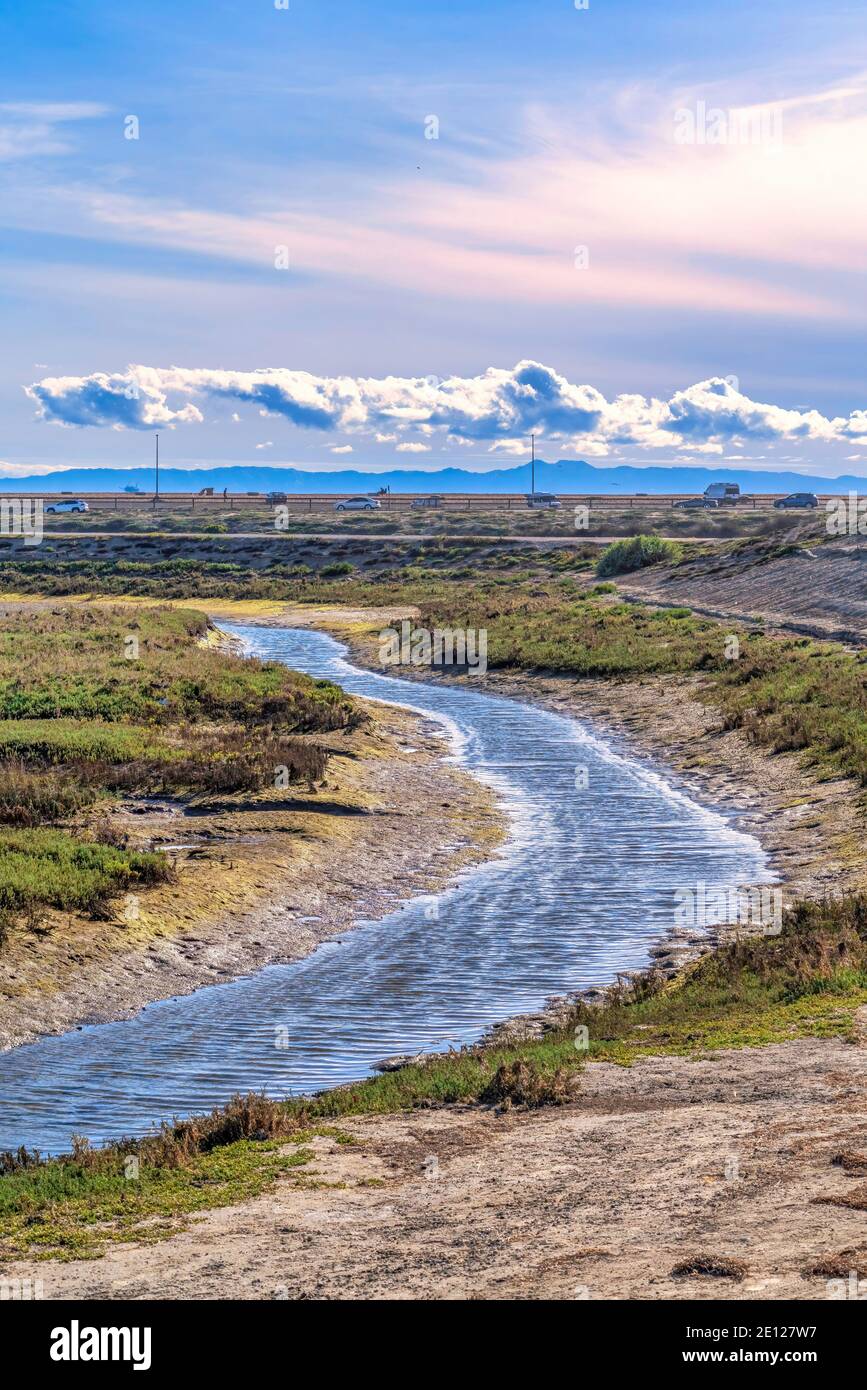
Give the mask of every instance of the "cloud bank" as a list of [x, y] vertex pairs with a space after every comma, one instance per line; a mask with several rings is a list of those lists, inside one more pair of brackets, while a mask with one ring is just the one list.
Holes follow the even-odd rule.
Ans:
[[24, 388], [45, 420], [67, 426], [144, 430], [203, 422], [203, 408], [220, 402], [251, 405], [263, 417], [278, 417], [304, 429], [394, 440], [403, 452], [428, 450], [432, 436], [459, 442], [487, 443], [500, 451], [531, 433], [599, 455], [624, 446], [718, 453], [731, 444], [818, 441], [867, 443], [867, 410], [857, 410], [848, 417], [829, 418], [814, 410], [795, 410], [753, 400], [741, 392], [735, 378], [711, 378], [675, 392], [669, 400], [624, 393], [610, 400], [592, 385], [575, 383], [546, 365], [526, 359], [511, 369], [492, 367], [475, 377], [323, 377], [285, 367], [242, 371], [131, 366], [122, 374], [93, 373], [82, 377], [47, 377]]

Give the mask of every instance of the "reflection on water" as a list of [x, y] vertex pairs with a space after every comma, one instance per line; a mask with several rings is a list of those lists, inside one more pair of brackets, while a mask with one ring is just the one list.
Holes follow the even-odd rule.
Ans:
[[[339, 643], [316, 632], [226, 625], [246, 640], [252, 652], [340, 682], [350, 692], [411, 705], [448, 727], [455, 757], [498, 790], [510, 813], [513, 833], [505, 853], [491, 864], [464, 873], [455, 886], [437, 898], [418, 898], [295, 964], [267, 967], [251, 977], [150, 1006], [131, 1021], [86, 1028], [0, 1056], [0, 1149], [26, 1143], [57, 1152], [74, 1132], [99, 1140], [120, 1134], [141, 1134], [160, 1119], [212, 1107], [237, 1090], [262, 1089], [278, 1097], [366, 1076], [372, 1062], [392, 1052], [441, 1049], [476, 1039], [487, 1024], [540, 1006], [547, 996], [609, 979], [615, 969], [645, 965], [649, 946], [672, 922], [677, 887], [770, 881], [760, 846], [647, 770], [615, 754], [571, 719], [466, 687], [414, 683], [357, 669], [345, 661]], [[413, 869], [414, 845], [406, 843], [407, 871]]]

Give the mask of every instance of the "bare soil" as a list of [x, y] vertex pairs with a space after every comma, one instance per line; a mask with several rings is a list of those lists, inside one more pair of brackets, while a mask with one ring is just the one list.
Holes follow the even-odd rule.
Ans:
[[[855, 1271], [867, 1260], [865, 1211], [850, 1202], [864, 1180], [832, 1160], [842, 1151], [867, 1149], [867, 1046], [805, 1039], [761, 1049], [719, 1053], [697, 1061], [647, 1058], [627, 1069], [597, 1062], [585, 1070], [576, 1104], [523, 1114], [471, 1106], [341, 1122], [359, 1143], [350, 1147], [317, 1138], [315, 1164], [253, 1201], [193, 1217], [187, 1230], [156, 1245], [112, 1247], [100, 1261], [9, 1265], [6, 1276], [42, 1278], [47, 1299], [569, 1299], [823, 1299], [829, 1296], [828, 1275], [807, 1273], [820, 1261]], [[741, 1262], [742, 1278], [671, 1274], [678, 1263]]]

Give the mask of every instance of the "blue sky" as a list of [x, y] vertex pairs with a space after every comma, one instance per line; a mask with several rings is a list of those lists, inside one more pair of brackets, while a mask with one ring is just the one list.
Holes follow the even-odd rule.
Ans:
[[826, 472], [867, 472], [865, 352], [867, 213], [862, 154], [867, 138], [867, 20], [857, 4], [785, 2], [658, 6], [626, 0], [446, 3], [266, 3], [3, 3], [0, 7], [0, 408], [0, 471], [10, 474], [81, 464], [132, 466], [149, 460], [157, 426], [165, 460], [185, 467], [236, 461], [317, 467], [500, 466], [537, 430], [540, 453], [614, 463], [739, 462]]

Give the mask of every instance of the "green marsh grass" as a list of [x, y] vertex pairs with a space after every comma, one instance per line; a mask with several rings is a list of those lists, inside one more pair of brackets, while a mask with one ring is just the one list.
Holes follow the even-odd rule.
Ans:
[[187, 609], [68, 606], [7, 615], [0, 630], [0, 911], [3, 915], [2, 949], [15, 913], [38, 914], [39, 907], [103, 914], [109, 897], [169, 876], [162, 856], [131, 853], [122, 845], [97, 843], [75, 820], [98, 799], [127, 794], [172, 794], [203, 797], [273, 788], [277, 770], [285, 768], [287, 783], [305, 782], [312, 789], [324, 776], [329, 752], [307, 736], [354, 728], [362, 721], [358, 706], [333, 683], [290, 671], [279, 663], [248, 660], [200, 642], [209, 629], [206, 616]]

